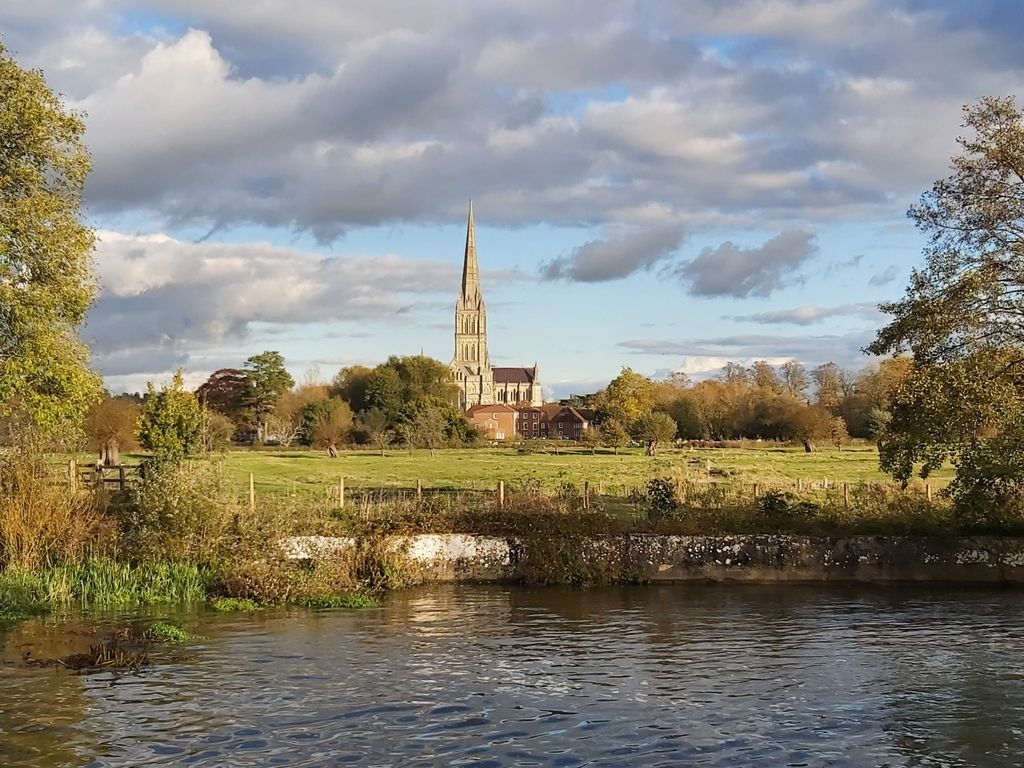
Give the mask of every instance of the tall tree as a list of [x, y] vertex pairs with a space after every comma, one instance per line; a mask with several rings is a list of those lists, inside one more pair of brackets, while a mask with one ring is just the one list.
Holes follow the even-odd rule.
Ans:
[[785, 363], [780, 367], [785, 392], [795, 398], [804, 398], [807, 389], [809, 385], [809, 381], [805, 367], [798, 361], [792, 360]]
[[48, 88], [41, 72], [21, 69], [0, 44], [0, 418], [20, 408], [43, 430], [52, 434], [77, 431], [89, 406], [99, 398], [99, 380], [88, 368], [89, 353], [77, 336], [95, 294], [91, 260], [95, 232], [83, 223], [80, 197], [91, 163], [82, 139], [85, 125], [80, 114], [67, 110], [59, 97]]
[[245, 399], [245, 405], [252, 415], [257, 429], [257, 440], [263, 441], [266, 430], [267, 419], [273, 414], [277, 404], [281, 398], [294, 384], [294, 380], [285, 368], [283, 355], [276, 351], [267, 351], [250, 357], [243, 363], [243, 371], [247, 384]]
[[812, 375], [816, 388], [815, 398], [817, 406], [836, 411], [843, 396], [845, 387], [843, 371], [836, 363], [830, 361], [813, 368]]
[[775, 393], [779, 393], [783, 391], [783, 384], [773, 365], [764, 360], [760, 360], [754, 362], [749, 371], [752, 382], [755, 387], [760, 389], [764, 389]]
[[616, 419], [626, 430], [631, 430], [634, 424], [643, 416], [650, 413], [654, 404], [656, 393], [655, 382], [625, 366], [618, 376], [612, 380], [603, 392], [596, 398], [600, 420]]
[[148, 385], [148, 395], [143, 406], [138, 423], [139, 442], [159, 460], [177, 461], [187, 456], [199, 453], [203, 450], [203, 422], [201, 408], [194, 394], [184, 388], [183, 376], [179, 369], [174, 375], [171, 383], [157, 390], [151, 381]]
[[341, 368], [334, 378], [330, 387], [332, 396], [338, 396], [346, 401], [354, 412], [362, 412], [368, 408], [367, 397], [368, 380], [374, 369], [359, 365]]
[[197, 398], [203, 407], [232, 419], [237, 424], [242, 420], [249, 383], [245, 375], [241, 370], [232, 368], [222, 368], [213, 372], [204, 383], [197, 388], [195, 392]]
[[961, 152], [952, 159], [952, 175], [937, 182], [907, 214], [929, 238], [923, 269], [913, 271], [904, 298], [881, 306], [893, 316], [867, 350], [878, 355], [911, 351], [914, 365], [895, 391], [891, 420], [881, 439], [881, 465], [905, 481], [920, 461], [924, 476], [950, 458], [958, 471], [950, 489], [960, 509], [991, 515], [1018, 509], [1024, 493], [1024, 453], [1013, 447], [1024, 442], [1024, 271], [1024, 117], [1012, 98], [986, 98], [964, 108], [967, 135], [957, 139]]

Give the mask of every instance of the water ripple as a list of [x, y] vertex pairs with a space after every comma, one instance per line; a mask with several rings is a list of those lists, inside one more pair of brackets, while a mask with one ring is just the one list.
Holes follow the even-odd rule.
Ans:
[[[205, 640], [190, 646], [190, 662], [157, 664], [139, 673], [75, 676], [59, 671], [0, 665], [0, 764], [26, 766], [437, 766], [714, 766], [737, 765], [848, 766], [1017, 766], [1024, 749], [1024, 673], [1019, 669], [1024, 593], [1010, 591], [729, 585], [629, 588], [585, 591], [508, 589], [492, 587], [432, 587], [393, 596], [380, 611], [283, 611], [253, 616], [189, 615], [178, 617]], [[0, 636], [8, 661], [18, 647], [57, 627], [28, 623]]]

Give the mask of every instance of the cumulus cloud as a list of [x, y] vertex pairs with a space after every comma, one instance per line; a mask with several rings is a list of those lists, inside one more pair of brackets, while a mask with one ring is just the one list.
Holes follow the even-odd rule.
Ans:
[[805, 326], [819, 323], [829, 318], [840, 316], [878, 317], [879, 313], [876, 305], [871, 303], [854, 303], [830, 307], [824, 307], [812, 305], [786, 309], [772, 310], [744, 315], [731, 315], [728, 319], [753, 322], [764, 324], [791, 324]]
[[657, 263], [672, 255], [682, 242], [684, 235], [682, 228], [676, 225], [635, 228], [610, 228], [601, 239], [589, 241], [574, 249], [570, 253], [554, 259], [543, 266], [542, 275], [549, 279], [566, 279], [579, 282], [600, 282], [623, 278], [639, 270], [648, 270]]
[[399, 258], [395, 256], [328, 256], [262, 243], [224, 244], [183, 242], [163, 235], [132, 236], [114, 232], [102, 232], [96, 262], [103, 289], [89, 317], [84, 336], [92, 346], [101, 372], [113, 375], [171, 370], [211, 346], [245, 339], [254, 326], [286, 328], [333, 321], [387, 321], [414, 311], [432, 294], [450, 294], [459, 281], [455, 264]]
[[[1019, 14], [980, 12], [967, 23], [955, 6], [910, 4], [896, 10], [877, 0], [842, 0], [811, 6], [797, 0], [631, 4], [627, 12], [610, 0], [522, 3], [497, 0], [455, 7], [441, 0], [339, 6], [330, 0], [308, 0], [301, 15], [279, 3], [257, 0], [238, 15], [229, 4], [186, 0], [147, 0], [144, 14], [129, 0], [99, 0], [66, 9], [54, 0], [0, 10], [0, 24], [29, 64], [45, 66], [48, 77], [86, 109], [96, 169], [86, 199], [96, 213], [137, 211], [175, 223], [221, 226], [249, 222], [307, 230], [328, 241], [351, 227], [398, 221], [432, 222], [455, 219], [469, 194], [500, 223], [627, 224], [621, 212], [662, 205], [692, 231], [712, 224], [788, 228], [795, 221], [846, 219], [899, 210], [945, 166], [963, 103], [982, 93], [1012, 92], [1024, 65], [1006, 25], [1019, 27]], [[742, 35], [742, 45], [714, 45], [722, 35]], [[922, 132], [921, 125], [950, 127]]]
[[816, 251], [815, 236], [807, 231], [791, 230], [780, 233], [757, 248], [742, 248], [728, 240], [715, 248], [705, 248], [695, 259], [678, 265], [674, 270], [675, 275], [688, 287], [691, 293], [702, 296], [729, 296], [739, 298], [750, 296], [766, 297], [785, 285], [793, 275]]
[[868, 281], [869, 285], [876, 287], [880, 287], [888, 284], [892, 282], [898, 277], [900, 270], [894, 265], [890, 265], [889, 267], [872, 275]]

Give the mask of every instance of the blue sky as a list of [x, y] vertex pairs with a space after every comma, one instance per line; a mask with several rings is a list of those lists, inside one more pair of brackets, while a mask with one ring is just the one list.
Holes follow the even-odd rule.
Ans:
[[468, 199], [473, 196], [494, 363], [538, 365], [550, 395], [595, 390], [626, 365], [658, 377], [676, 369], [708, 377], [727, 361], [799, 359], [810, 366], [829, 360], [854, 369], [868, 362], [859, 352], [883, 320], [875, 305], [900, 295], [924, 244], [904, 212], [948, 167], [964, 103], [1021, 90], [1024, 17], [1016, 3], [746, 0], [672, 2], [581, 0], [391, 0], [387, 2], [146, 0], [41, 1], [0, 0], [2, 41], [24, 65], [39, 67], [72, 105], [85, 111], [95, 168], [85, 195], [88, 216], [102, 234], [95, 258], [102, 289], [84, 333], [111, 390], [136, 390], [183, 367], [191, 383], [267, 348], [281, 350], [298, 379], [313, 364], [328, 378], [342, 365], [378, 362], [389, 354], [425, 353], [448, 362]]

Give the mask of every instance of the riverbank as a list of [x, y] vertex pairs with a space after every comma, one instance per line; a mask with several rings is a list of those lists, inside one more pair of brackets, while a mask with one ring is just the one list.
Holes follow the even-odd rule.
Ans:
[[[390, 537], [374, 546], [393, 552], [392, 562], [401, 562], [406, 583], [455, 582], [518, 582], [530, 584], [587, 584], [701, 581], [790, 582], [943, 582], [1024, 584], [1024, 537], [967, 537], [869, 536], [827, 537], [780, 535], [690, 536], [639, 534], [595, 536], [566, 536], [506, 537], [457, 534], [421, 534]], [[360, 539], [345, 537], [292, 537], [283, 543], [284, 554], [290, 559], [314, 563], [346, 555], [366, 545]]]

